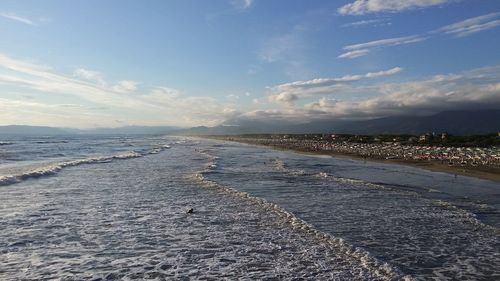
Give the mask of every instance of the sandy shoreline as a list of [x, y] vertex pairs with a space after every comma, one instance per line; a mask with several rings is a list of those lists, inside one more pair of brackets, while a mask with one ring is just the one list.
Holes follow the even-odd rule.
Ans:
[[[343, 154], [324, 151], [320, 152], [308, 151], [292, 150], [301, 153], [324, 155], [328, 155], [333, 157], [342, 158], [371, 161], [376, 162], [397, 164], [411, 166], [420, 168], [436, 172], [441, 172], [484, 179], [500, 182], [500, 168], [490, 167], [472, 167], [468, 166], [464, 167], [460, 166], [449, 166], [446, 164], [442, 164], [436, 161], [424, 161], [396, 159], [388, 159], [364, 158], [356, 155], [348, 154]], [[284, 151], [288, 149], [280, 149]]]
[[338, 158], [351, 159], [376, 162], [397, 164], [410, 166], [425, 169], [431, 171], [465, 176], [479, 178], [493, 181], [500, 182], [500, 167], [489, 167], [479, 166], [475, 167], [469, 166], [451, 166], [434, 161], [422, 161], [414, 160], [392, 159], [365, 158], [355, 154], [351, 154], [328, 151], [318, 151], [295, 149], [278, 146], [258, 144], [252, 142], [248, 142], [215, 138], [215, 139], [240, 143], [265, 147], [283, 151], [291, 151], [305, 154], [324, 155]]

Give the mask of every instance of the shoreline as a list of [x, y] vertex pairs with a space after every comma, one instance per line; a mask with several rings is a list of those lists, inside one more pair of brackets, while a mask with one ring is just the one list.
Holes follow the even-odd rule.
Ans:
[[357, 160], [392, 164], [396, 164], [414, 167], [424, 169], [429, 171], [445, 173], [478, 178], [498, 182], [500, 182], [500, 168], [486, 167], [472, 167], [450, 166], [434, 161], [424, 161], [396, 159], [387, 159], [365, 158], [357, 155], [349, 154], [344, 154], [333, 152], [326, 152], [304, 151], [292, 149], [279, 149], [283, 150], [293, 151], [304, 154], [325, 155], [337, 158], [350, 159]]
[[230, 140], [218, 138], [208, 138], [213, 139], [245, 144], [265, 147], [282, 151], [289, 151], [304, 154], [329, 156], [335, 158], [350, 159], [354, 160], [376, 162], [380, 163], [397, 164], [419, 168], [430, 171], [457, 175], [471, 177], [498, 182], [500, 183], [500, 167], [483, 167], [479, 166], [475, 167], [467, 166], [464, 167], [460, 166], [449, 166], [446, 164], [442, 164], [436, 161], [422, 161], [414, 160], [392, 159], [381, 159], [370, 157], [364, 157], [354, 154], [343, 153], [328, 151], [313, 151], [313, 150], [290, 148], [272, 145], [258, 144], [251, 142], [247, 142], [234, 140]]

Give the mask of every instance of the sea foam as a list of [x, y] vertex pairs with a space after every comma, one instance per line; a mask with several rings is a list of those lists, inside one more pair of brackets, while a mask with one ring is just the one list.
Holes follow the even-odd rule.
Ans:
[[118, 154], [103, 156], [90, 157], [82, 159], [64, 161], [60, 162], [52, 163], [19, 173], [15, 174], [0, 176], [0, 186], [10, 185], [21, 182], [28, 179], [37, 178], [47, 176], [55, 175], [63, 169], [69, 167], [87, 164], [105, 163], [117, 160], [121, 160], [140, 157], [152, 154], [156, 154], [171, 147], [168, 145], [157, 145], [152, 148], [144, 152], [131, 151], [123, 152]]
[[[285, 223], [293, 229], [304, 232], [324, 243], [334, 250], [344, 254], [349, 257], [354, 259], [360, 262], [361, 266], [365, 268], [380, 280], [413, 280], [410, 276], [402, 274], [400, 270], [385, 262], [382, 262], [363, 249], [358, 247], [354, 247], [342, 239], [316, 229], [315, 227], [276, 204], [261, 198], [250, 195], [249, 193], [240, 191], [231, 187], [220, 184], [205, 177], [213, 167], [217, 167], [217, 161], [218, 157], [212, 155], [207, 151], [200, 151], [199, 153], [207, 157], [209, 161], [205, 164], [205, 169], [199, 171], [192, 175], [192, 179], [196, 181], [200, 185], [204, 187], [209, 188], [228, 195], [237, 197], [248, 201], [263, 209], [275, 213]], [[286, 170], [284, 163], [278, 160], [274, 164], [282, 170]]]

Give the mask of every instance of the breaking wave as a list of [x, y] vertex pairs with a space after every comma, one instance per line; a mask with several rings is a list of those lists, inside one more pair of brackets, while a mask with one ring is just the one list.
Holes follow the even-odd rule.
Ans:
[[309, 173], [301, 169], [292, 169], [287, 166], [282, 160], [278, 159], [272, 159], [271, 162], [275, 170], [283, 173], [289, 176], [310, 176], [318, 178], [327, 179], [344, 184], [359, 185], [377, 189], [386, 190], [391, 189], [379, 183], [373, 183], [361, 180], [351, 178], [339, 177], [334, 176], [329, 174], [325, 172], [313, 173]]
[[4, 186], [19, 183], [25, 180], [39, 177], [55, 175], [63, 169], [69, 167], [87, 164], [107, 163], [116, 160], [121, 160], [140, 157], [152, 154], [156, 154], [171, 147], [168, 145], [157, 145], [151, 149], [144, 151], [146, 152], [129, 151], [114, 155], [91, 157], [82, 159], [72, 160], [54, 163], [32, 169], [21, 173], [9, 175], [0, 176], [0, 186]]
[[[209, 161], [205, 164], [204, 169], [193, 174], [191, 178], [201, 186], [212, 189], [225, 194], [243, 199], [252, 203], [262, 209], [266, 211], [272, 212], [278, 216], [280, 220], [293, 229], [298, 231], [302, 231], [326, 245], [331, 249], [335, 251], [343, 254], [358, 261], [361, 265], [364, 268], [379, 280], [414, 280], [409, 276], [403, 274], [400, 270], [385, 262], [380, 261], [364, 249], [350, 245], [342, 239], [320, 231], [315, 228], [311, 225], [278, 205], [261, 198], [253, 196], [246, 192], [239, 191], [234, 188], [220, 184], [205, 177], [205, 174], [209, 174], [214, 167], [217, 167], [217, 161], [218, 157], [212, 155], [207, 151], [200, 151], [199, 153], [206, 156]], [[287, 171], [283, 162], [279, 160], [273, 160], [273, 164], [282, 171]]]

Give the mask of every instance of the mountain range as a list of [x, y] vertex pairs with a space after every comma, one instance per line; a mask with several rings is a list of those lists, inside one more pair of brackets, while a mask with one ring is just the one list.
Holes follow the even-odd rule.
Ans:
[[214, 127], [196, 127], [185, 130], [180, 130], [175, 133], [187, 135], [210, 135], [233, 134], [268, 133], [320, 133], [361, 134], [369, 135], [378, 134], [419, 134], [429, 132], [445, 132], [455, 135], [462, 135], [485, 134], [500, 131], [500, 110], [484, 110], [480, 111], [448, 111], [429, 116], [395, 116], [366, 120], [317, 120], [301, 124], [294, 124], [286, 123], [245, 120], [236, 123], [232, 125], [222, 125]]
[[276, 133], [328, 133], [373, 135], [378, 134], [419, 134], [429, 132], [445, 132], [455, 135], [470, 135], [500, 132], [500, 110], [484, 110], [480, 111], [448, 111], [428, 116], [395, 116], [366, 120], [344, 120], [340, 119], [324, 120], [317, 120], [300, 124], [295, 124], [284, 121], [243, 120], [233, 121], [231, 125], [222, 125], [211, 127], [200, 126], [186, 129], [170, 126], [130, 126], [114, 128], [78, 129], [20, 125], [0, 126], [0, 135], [41, 135], [96, 134], [131, 135], [154, 134], [189, 135], [220, 135], [243, 134]]

